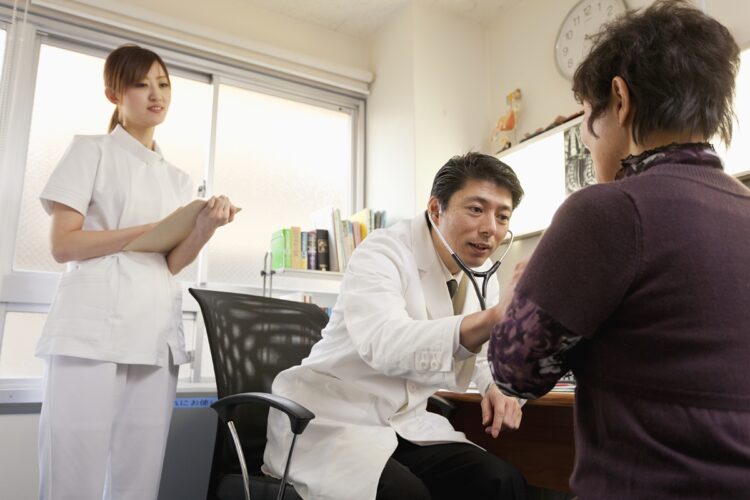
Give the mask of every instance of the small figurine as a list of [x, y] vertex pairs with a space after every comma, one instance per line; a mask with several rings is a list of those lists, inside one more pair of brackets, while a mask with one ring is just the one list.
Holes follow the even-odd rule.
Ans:
[[516, 127], [518, 116], [520, 111], [521, 89], [516, 89], [506, 96], [506, 102], [509, 107], [508, 111], [498, 119], [495, 127], [492, 132], [491, 142], [495, 146], [496, 154], [512, 146], [512, 142], [516, 142]]

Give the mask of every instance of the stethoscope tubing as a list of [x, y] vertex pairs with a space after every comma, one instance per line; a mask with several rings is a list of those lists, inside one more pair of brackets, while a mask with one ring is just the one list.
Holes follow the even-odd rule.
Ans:
[[[427, 219], [431, 226], [435, 231], [442, 243], [450, 253], [452, 258], [457, 264], [467, 275], [473, 286], [482, 310], [486, 310], [486, 303], [488, 279], [496, 273], [505, 257], [509, 251], [514, 239], [514, 233], [509, 229], [507, 231], [511, 236], [505, 251], [497, 261], [488, 269], [484, 271], [476, 271], [469, 268], [457, 254], [452, 249], [432, 219], [431, 215], [428, 212]], [[481, 290], [475, 278], [483, 278]]]

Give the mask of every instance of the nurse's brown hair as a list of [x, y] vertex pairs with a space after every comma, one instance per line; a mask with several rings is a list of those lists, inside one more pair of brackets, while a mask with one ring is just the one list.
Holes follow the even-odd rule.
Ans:
[[[154, 62], [158, 62], [169, 80], [169, 74], [165, 64], [159, 55], [152, 51], [133, 44], [127, 44], [119, 47], [109, 54], [104, 64], [104, 79], [105, 87], [119, 97], [129, 88], [144, 79]], [[116, 107], [109, 124], [109, 133], [113, 130], [120, 121], [119, 111]]]

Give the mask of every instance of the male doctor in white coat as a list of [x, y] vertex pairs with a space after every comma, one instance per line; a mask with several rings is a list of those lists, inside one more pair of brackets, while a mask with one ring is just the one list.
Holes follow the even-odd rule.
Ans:
[[[510, 216], [524, 193], [512, 169], [492, 156], [471, 153], [453, 158], [436, 173], [426, 213], [373, 233], [354, 251], [341, 284], [340, 294], [322, 338], [302, 364], [279, 373], [272, 386], [273, 393], [294, 399], [317, 415], [297, 440], [288, 478], [303, 499], [349, 500], [434, 499], [525, 499], [525, 480], [514, 467], [469, 442], [463, 433], [454, 430], [446, 418], [426, 411], [427, 399], [438, 390], [465, 391], [473, 379], [482, 394], [482, 420], [487, 432], [497, 437], [502, 427], [516, 429], [521, 421], [520, 402], [501, 393], [493, 381], [480, 341], [503, 316], [500, 304], [482, 311], [470, 285], [463, 305], [452, 303], [449, 280], [461, 281], [461, 270], [426, 219], [430, 216], [453, 250], [471, 268], [483, 268], [506, 235]], [[291, 439], [288, 417], [273, 409], [269, 412], [268, 439], [264, 458], [266, 471], [278, 478], [282, 476]], [[496, 304], [498, 292], [497, 279], [491, 278], [487, 304]]]

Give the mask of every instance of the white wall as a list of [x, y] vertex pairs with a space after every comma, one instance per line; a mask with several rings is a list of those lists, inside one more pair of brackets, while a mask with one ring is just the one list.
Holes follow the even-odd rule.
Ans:
[[38, 497], [38, 480], [37, 441], [39, 414], [20, 414], [0, 415], [0, 498], [10, 500], [32, 500]]
[[472, 151], [488, 152], [490, 131], [492, 123], [487, 111], [489, 105], [488, 58], [486, 30], [476, 22], [446, 13], [440, 10], [419, 4], [415, 10], [415, 55], [414, 59], [415, 97], [416, 172], [415, 195], [416, 210], [423, 210], [426, 206], [435, 173], [450, 157]]
[[374, 209], [386, 209], [388, 221], [412, 216], [414, 209], [414, 195], [416, 150], [414, 105], [415, 93], [413, 69], [414, 65], [413, 7], [409, 4], [395, 13], [391, 19], [373, 35], [370, 44], [370, 58], [375, 76], [367, 103], [366, 120], [366, 183], [365, 204]]
[[411, 217], [426, 206], [434, 174], [451, 157], [471, 150], [486, 151], [491, 123], [488, 113], [487, 42], [485, 30], [478, 23], [446, 13], [436, 7], [409, 3], [372, 37], [370, 59], [375, 77], [368, 102], [367, 133], [367, 179], [366, 204], [374, 208], [387, 208], [389, 221]]

